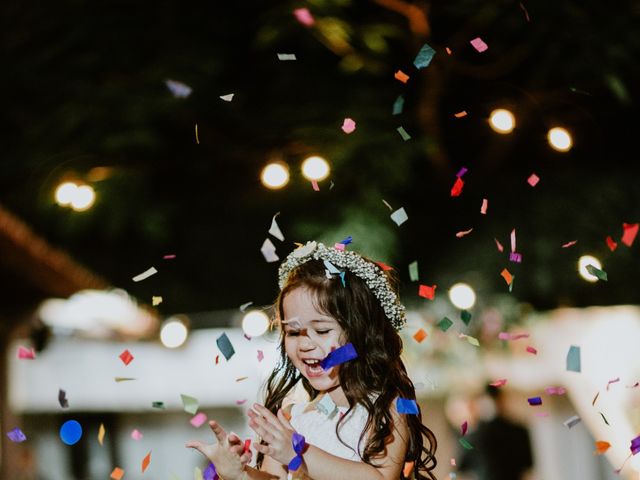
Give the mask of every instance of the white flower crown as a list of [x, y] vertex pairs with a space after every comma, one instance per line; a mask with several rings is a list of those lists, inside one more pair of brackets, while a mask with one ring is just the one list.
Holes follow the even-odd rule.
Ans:
[[384, 272], [374, 263], [366, 260], [356, 252], [339, 250], [334, 248], [328, 248], [322, 243], [311, 241], [291, 252], [279, 267], [279, 286], [281, 290], [284, 286], [289, 275], [294, 269], [312, 259], [317, 259], [330, 262], [338, 267], [346, 269], [363, 280], [380, 302], [386, 315], [395, 329], [399, 331], [406, 323], [405, 308], [400, 302], [396, 294], [392, 289]]

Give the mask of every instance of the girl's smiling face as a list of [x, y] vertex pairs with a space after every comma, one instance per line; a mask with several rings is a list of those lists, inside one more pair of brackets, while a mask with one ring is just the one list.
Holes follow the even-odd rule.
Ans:
[[316, 390], [326, 392], [340, 385], [338, 372], [339, 366], [332, 367], [325, 371], [319, 364], [331, 351], [343, 345], [346, 337], [343, 330], [337, 321], [332, 317], [316, 310], [314, 294], [304, 287], [298, 287], [287, 293], [283, 300], [283, 306], [284, 318], [282, 322], [285, 336], [284, 344], [287, 355], [292, 363], [297, 368]]

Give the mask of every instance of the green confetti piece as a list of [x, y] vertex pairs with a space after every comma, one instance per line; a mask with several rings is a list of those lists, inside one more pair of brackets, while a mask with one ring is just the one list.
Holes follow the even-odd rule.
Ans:
[[164, 409], [166, 408], [164, 404], [164, 402], [160, 401], [156, 401], [152, 402], [152, 407], [155, 408], [160, 409]]
[[405, 100], [403, 95], [399, 95], [397, 99], [395, 101], [393, 105], [392, 115], [396, 115], [401, 114], [403, 111], [404, 104]]
[[465, 438], [461, 438], [460, 437], [459, 442], [466, 450], [472, 450], [473, 448], [473, 447]]
[[410, 264], [409, 265], [409, 273], [411, 281], [418, 281], [419, 277], [418, 270], [418, 263], [419, 262], [415, 261]]
[[197, 412], [199, 404], [197, 399], [193, 397], [187, 395], [181, 394], [182, 401], [184, 410], [188, 413], [195, 415]]
[[464, 323], [464, 324], [468, 326], [470, 322], [472, 317], [471, 313], [465, 310], [462, 310], [460, 314], [461, 319]]
[[397, 130], [401, 136], [404, 141], [411, 139], [411, 137], [401, 125]]
[[606, 272], [597, 268], [590, 264], [589, 264], [584, 268], [592, 275], [598, 278], [599, 280], [608, 281], [607, 274]]
[[515, 278], [516, 277], [512, 275], [511, 281], [508, 287], [508, 291], [511, 293], [512, 291]]
[[453, 323], [448, 317], [444, 317], [437, 325], [443, 332], [446, 332], [453, 324]]

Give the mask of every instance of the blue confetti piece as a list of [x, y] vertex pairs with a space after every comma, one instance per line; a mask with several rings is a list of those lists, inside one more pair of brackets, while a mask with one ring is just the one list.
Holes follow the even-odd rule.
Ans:
[[203, 480], [219, 480], [219, 476], [218, 475], [215, 467], [213, 463], [209, 463], [209, 466], [207, 467], [203, 473]]
[[64, 422], [60, 429], [59, 434], [61, 439], [65, 444], [69, 445], [73, 445], [77, 443], [81, 438], [83, 432], [80, 423], [75, 420], [70, 420], [65, 422]]
[[340, 277], [343, 287], [346, 287], [345, 276], [345, 272], [343, 271], [344, 272], [340, 272]]
[[221, 334], [216, 340], [217, 346], [224, 356], [227, 361], [236, 353], [229, 339], [225, 333]]
[[415, 400], [411, 399], [398, 398], [396, 402], [396, 406], [398, 413], [403, 414], [418, 414], [419, 410], [417, 404]]
[[419, 69], [427, 67], [431, 62], [436, 52], [432, 47], [425, 43], [417, 55], [414, 61], [414, 65]]
[[18, 428], [15, 428], [7, 433], [8, 438], [13, 442], [16, 443], [20, 443], [26, 441], [27, 438], [25, 434]]
[[338, 348], [330, 353], [327, 357], [320, 362], [321, 367], [326, 370], [334, 366], [341, 364], [358, 357], [357, 353], [352, 343], [348, 343], [343, 346]]
[[303, 460], [302, 455], [305, 449], [306, 445], [305, 437], [295, 431], [292, 437], [292, 444], [294, 451], [296, 454], [293, 459], [289, 462], [288, 467], [289, 471], [296, 471], [301, 465]]
[[339, 242], [340, 243], [346, 245], [351, 244], [353, 240], [352, 236], [349, 236]]
[[580, 346], [571, 346], [568, 352], [566, 362], [566, 370], [581, 373], [581, 365]]
[[542, 404], [542, 400], [541, 397], [530, 397], [532, 398], [528, 398], [528, 401], [529, 405], [533, 406], [537, 406]]

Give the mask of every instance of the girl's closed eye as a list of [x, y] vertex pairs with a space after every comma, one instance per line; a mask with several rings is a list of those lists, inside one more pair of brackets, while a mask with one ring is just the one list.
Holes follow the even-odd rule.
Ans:
[[292, 337], [299, 336], [300, 332], [299, 330], [285, 330], [285, 335], [289, 337]]
[[320, 335], [324, 335], [327, 334], [333, 330], [330, 329], [327, 329], [323, 330], [316, 330], [316, 333]]

